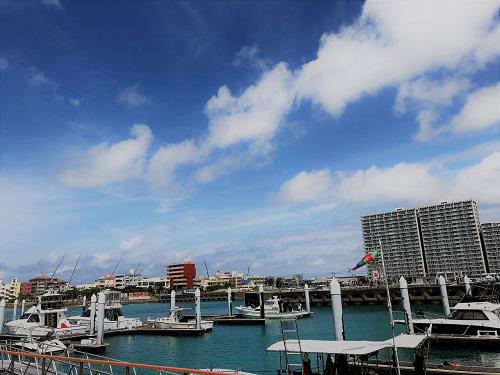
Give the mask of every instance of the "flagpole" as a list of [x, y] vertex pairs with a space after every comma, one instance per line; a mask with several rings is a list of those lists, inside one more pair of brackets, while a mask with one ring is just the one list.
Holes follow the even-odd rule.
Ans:
[[387, 275], [385, 266], [384, 257], [381, 239], [379, 237], [379, 244], [381, 256], [383, 270], [386, 288], [387, 298], [387, 304], [389, 312], [390, 317], [390, 321], [392, 333], [392, 338], [395, 357], [396, 367], [396, 371], [397, 375], [400, 375], [400, 370], [398, 354], [397, 347], [395, 341], [395, 333], [394, 328], [395, 326], [393, 316], [392, 305], [389, 288]]

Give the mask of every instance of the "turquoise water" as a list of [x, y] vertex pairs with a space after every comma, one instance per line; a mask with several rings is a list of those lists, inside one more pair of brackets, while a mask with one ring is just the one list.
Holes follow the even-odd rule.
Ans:
[[[213, 331], [197, 337], [127, 336], [109, 337], [105, 340], [110, 344], [105, 354], [108, 357], [136, 362], [196, 368], [214, 367], [239, 369], [260, 374], [276, 373], [278, 358], [277, 354], [267, 353], [266, 348], [273, 343], [281, 340], [280, 321], [269, 321], [263, 326], [233, 326], [215, 325]], [[382, 340], [390, 338], [389, 317], [385, 306], [344, 306], [344, 318], [346, 339], [357, 340]], [[495, 352], [471, 348], [462, 349], [431, 346], [428, 362], [441, 363], [445, 360], [464, 364], [484, 366], [500, 367], [500, 347]], [[316, 339], [335, 340], [331, 307], [313, 307], [314, 317], [298, 320], [301, 339]], [[125, 316], [136, 317], [146, 320], [149, 315], [166, 314], [169, 304], [144, 304], [126, 305], [123, 309]], [[202, 314], [227, 314], [227, 303], [221, 302], [202, 302]], [[419, 306], [422, 310], [440, 313], [439, 306]], [[409, 353], [401, 353], [402, 360], [410, 360]], [[69, 310], [76, 313], [81, 309], [73, 307]], [[179, 304], [188, 307], [193, 307], [191, 303]], [[397, 327], [399, 333], [404, 327]]]

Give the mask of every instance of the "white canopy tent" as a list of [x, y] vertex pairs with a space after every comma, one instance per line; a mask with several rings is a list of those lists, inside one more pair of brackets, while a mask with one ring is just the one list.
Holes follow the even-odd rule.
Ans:
[[[384, 341], [338, 341], [316, 340], [300, 340], [300, 347], [302, 352], [312, 353], [333, 354], [360, 355], [366, 355], [377, 352], [382, 349], [393, 347], [393, 343], [392, 338]], [[404, 348], [415, 349], [425, 341], [427, 337], [426, 335], [415, 335], [401, 334], [395, 337], [395, 343], [398, 348]], [[267, 352], [285, 352], [285, 344], [282, 340], [273, 344], [267, 348]], [[297, 340], [286, 340], [286, 352], [300, 352], [299, 346]]]

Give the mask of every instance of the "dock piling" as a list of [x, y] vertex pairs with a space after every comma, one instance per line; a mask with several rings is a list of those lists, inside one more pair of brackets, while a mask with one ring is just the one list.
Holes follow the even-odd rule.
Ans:
[[16, 320], [17, 318], [17, 314], [18, 300], [16, 299], [13, 304], [13, 307], [12, 320]]
[[414, 334], [414, 330], [412, 316], [411, 308], [408, 289], [408, 285], [406, 280], [402, 275], [399, 280], [400, 285], [400, 289], [403, 307], [406, 316], [406, 320], [408, 325], [408, 330], [410, 334]]
[[438, 277], [438, 282], [440, 289], [442, 299], [442, 303], [445, 315], [448, 316], [450, 313], [450, 309], [447, 291], [446, 285], [446, 281], [442, 275]]
[[228, 311], [228, 316], [231, 317], [232, 317], [232, 291], [230, 287], [227, 289], [227, 293]]
[[196, 321], [196, 329], [200, 330], [201, 328], [201, 294], [199, 288], [196, 288], [195, 293], [195, 301]]
[[94, 293], [91, 297], [90, 312], [90, 333], [91, 335], [95, 334], [95, 330], [96, 310], [96, 306], [97, 298], [95, 294]]
[[340, 284], [335, 277], [333, 277], [330, 284], [330, 291], [332, 303], [332, 307], [333, 313], [336, 338], [337, 341], [343, 341], [344, 339], [343, 317], [343, 313]]
[[2, 299], [0, 302], [0, 333], [2, 330], [4, 321], [5, 309], [5, 299]]
[[463, 279], [464, 282], [466, 295], [471, 295], [471, 280], [466, 274]]
[[264, 299], [264, 289], [262, 285], [260, 286], [259, 287], [259, 292], [260, 310], [260, 317], [261, 319], [265, 319]]
[[98, 293], [97, 310], [97, 345], [102, 345], [103, 343], [104, 329], [105, 307], [105, 296], [103, 292]]
[[86, 305], [86, 301], [87, 297], [85, 296], [83, 296], [82, 303], [82, 313], [86, 312], [85, 311]]
[[23, 299], [21, 303], [21, 316], [24, 314], [25, 310], [25, 300]]
[[171, 293], [170, 298], [171, 296], [170, 307], [172, 309], [174, 309], [176, 305], [176, 295], [175, 290], [172, 290]]
[[305, 298], [306, 310], [309, 314], [311, 312], [310, 308], [310, 304], [309, 287], [307, 283], [306, 283], [304, 287]]

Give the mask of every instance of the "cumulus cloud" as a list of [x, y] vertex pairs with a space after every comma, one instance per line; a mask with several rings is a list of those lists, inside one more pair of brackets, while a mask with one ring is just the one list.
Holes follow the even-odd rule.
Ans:
[[27, 79], [27, 83], [32, 86], [35, 87], [49, 86], [54, 87], [56, 86], [55, 82], [53, 81], [49, 78], [42, 72], [37, 69], [32, 69]]
[[9, 61], [4, 57], [0, 57], [0, 71], [3, 71], [8, 69], [9, 67]]
[[133, 236], [124, 241], [120, 243], [119, 248], [122, 250], [127, 251], [132, 250], [140, 246], [144, 241], [144, 235], [136, 235], [138, 236]]
[[270, 64], [270, 62], [266, 60], [259, 57], [260, 50], [258, 46], [256, 44], [249, 46], [244, 46], [237, 52], [235, 57], [233, 61], [233, 66], [241, 66], [248, 65], [264, 70], [268, 68]]
[[446, 200], [480, 199], [482, 204], [500, 204], [500, 151], [494, 151], [476, 163], [457, 170], [446, 166], [441, 160], [432, 161], [427, 163], [399, 163], [383, 168], [376, 166], [355, 171], [334, 171], [326, 170], [309, 172], [303, 171], [281, 185], [278, 195], [283, 203], [307, 202], [319, 199], [328, 200], [333, 200], [340, 203], [356, 203], [385, 202], [417, 204], [430, 204]]
[[60, 0], [41, 0], [41, 3], [45, 6], [58, 10], [62, 10], [63, 8], [61, 3]]
[[491, 127], [500, 125], [500, 84], [482, 88], [474, 92], [470, 95], [467, 98], [464, 106], [458, 114], [452, 119], [451, 123], [452, 131], [456, 133], [462, 133], [480, 131]]
[[143, 124], [137, 124], [132, 127], [131, 133], [132, 138], [111, 145], [106, 142], [90, 148], [83, 157], [78, 160], [74, 166], [62, 172], [60, 176], [61, 181], [68, 186], [88, 188], [93, 187], [97, 187], [115, 183], [138, 177], [142, 175], [144, 169], [146, 153], [152, 140], [152, 135], [148, 126]]
[[118, 93], [116, 99], [117, 103], [121, 104], [128, 107], [140, 107], [149, 102], [149, 98], [148, 98], [139, 91], [138, 83], [134, 85], [130, 86], [123, 89]]
[[331, 188], [331, 177], [330, 172], [327, 168], [323, 170], [315, 171], [302, 171], [282, 184], [277, 195], [277, 200], [284, 203], [297, 203], [310, 202], [324, 198], [329, 192]]

